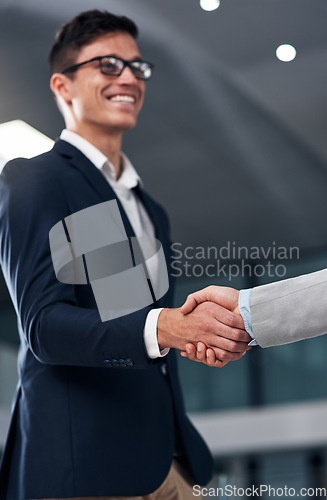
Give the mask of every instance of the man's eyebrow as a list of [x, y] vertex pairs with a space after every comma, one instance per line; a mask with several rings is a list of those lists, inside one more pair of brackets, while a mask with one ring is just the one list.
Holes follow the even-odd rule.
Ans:
[[[131, 59], [125, 59], [128, 60], [129, 62], [138, 61], [142, 62], [144, 61], [143, 58], [139, 55], [138, 55]], [[118, 59], [123, 59], [122, 57], [118, 55], [113, 53], [114, 54], [107, 54], [100, 57], [114, 57]]]

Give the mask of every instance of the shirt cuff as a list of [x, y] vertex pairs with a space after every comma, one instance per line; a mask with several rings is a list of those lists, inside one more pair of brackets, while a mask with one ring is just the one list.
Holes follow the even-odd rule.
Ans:
[[146, 349], [148, 355], [150, 359], [155, 359], [159, 357], [163, 357], [167, 355], [170, 349], [166, 348], [160, 351], [157, 338], [157, 324], [159, 315], [163, 308], [153, 309], [148, 313], [145, 324], [144, 331], [144, 341]]
[[254, 346], [258, 345], [253, 333], [251, 318], [250, 300], [251, 298], [252, 289], [244, 289], [246, 290], [241, 290], [239, 294], [238, 305], [240, 313], [244, 321], [245, 328], [248, 333], [253, 339], [248, 345], [250, 346]]

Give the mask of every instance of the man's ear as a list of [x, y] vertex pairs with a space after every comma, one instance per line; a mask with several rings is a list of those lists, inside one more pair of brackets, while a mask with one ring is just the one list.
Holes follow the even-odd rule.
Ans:
[[72, 80], [64, 74], [59, 73], [55, 73], [51, 76], [50, 83], [50, 87], [56, 98], [60, 98], [69, 105], [72, 99]]

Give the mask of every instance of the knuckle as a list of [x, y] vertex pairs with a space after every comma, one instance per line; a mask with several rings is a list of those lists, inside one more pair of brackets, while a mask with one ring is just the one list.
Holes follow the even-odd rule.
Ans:
[[237, 341], [242, 341], [243, 339], [242, 331], [235, 328], [234, 330], [233, 328], [233, 339]]
[[232, 312], [228, 311], [226, 311], [225, 314], [225, 320], [229, 326], [236, 326], [237, 322], [237, 320], [235, 316]]
[[246, 336], [243, 331], [237, 328], [234, 328], [233, 331], [233, 336], [234, 340], [238, 341], [239, 342], [243, 342]]
[[237, 351], [238, 347], [238, 343], [235, 341], [231, 340], [229, 341], [228, 342], [228, 347], [231, 352], [233, 352]]
[[212, 330], [211, 326], [211, 322], [206, 318], [204, 318], [202, 325], [203, 331], [206, 332], [206, 333], [211, 331]]
[[239, 332], [240, 322], [240, 318], [237, 314], [233, 313], [230, 313], [230, 322], [231, 320], [230, 326], [234, 328], [235, 328], [236, 331]]
[[222, 362], [226, 362], [228, 361], [230, 356], [226, 351], [222, 351], [219, 357]]

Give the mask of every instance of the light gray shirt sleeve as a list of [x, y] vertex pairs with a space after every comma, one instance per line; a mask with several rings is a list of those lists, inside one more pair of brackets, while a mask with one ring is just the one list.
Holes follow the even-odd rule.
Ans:
[[250, 304], [252, 289], [240, 290], [238, 304], [240, 313], [243, 319], [245, 326], [246, 330], [253, 339], [249, 344], [250, 346], [254, 346], [258, 345], [257, 341], [256, 341], [253, 333], [251, 317], [251, 313]]

